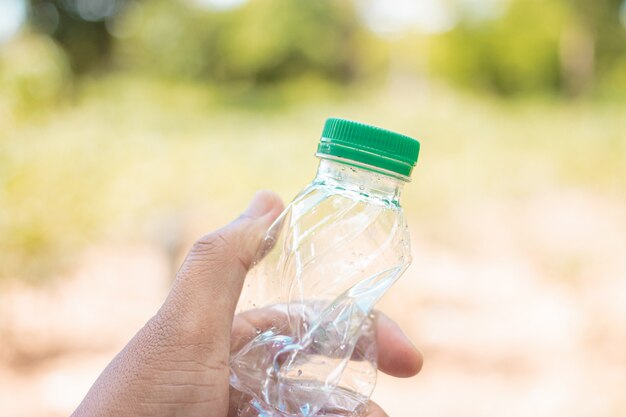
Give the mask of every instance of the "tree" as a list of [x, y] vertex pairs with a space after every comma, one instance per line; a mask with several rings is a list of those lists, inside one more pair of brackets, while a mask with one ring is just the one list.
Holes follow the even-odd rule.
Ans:
[[75, 73], [83, 73], [99, 69], [108, 62], [113, 41], [107, 29], [107, 21], [123, 11], [127, 0], [93, 0], [89, 1], [75, 0], [30, 0], [30, 23], [37, 30], [47, 34], [56, 40], [64, 49], [68, 56], [71, 67]]
[[461, 14], [458, 25], [448, 33], [434, 39], [432, 62], [434, 71], [458, 84], [477, 89], [488, 90], [506, 96], [529, 94], [562, 94], [570, 97], [588, 94], [594, 91], [594, 87], [615, 73], [626, 71], [626, 31], [619, 21], [620, 0], [511, 0], [502, 14], [480, 19]]

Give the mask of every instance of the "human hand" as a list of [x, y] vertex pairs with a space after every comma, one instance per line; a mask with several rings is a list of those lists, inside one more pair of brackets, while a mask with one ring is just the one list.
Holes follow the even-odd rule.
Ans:
[[[74, 413], [74, 417], [91, 416], [200, 416], [225, 417], [234, 414], [229, 402], [229, 356], [231, 348], [231, 335], [238, 335], [238, 326], [245, 325], [245, 321], [237, 319], [233, 330], [234, 313], [246, 274], [267, 229], [284, 208], [280, 199], [271, 192], [258, 192], [244, 213], [230, 224], [203, 237], [194, 244], [178, 273], [170, 293], [160, 309], [103, 371]], [[419, 373], [423, 358], [396, 324], [379, 312], [376, 321], [378, 344], [378, 366], [381, 371], [396, 377], [408, 377]], [[371, 401], [366, 412], [367, 417], [382, 417], [387, 415]]]

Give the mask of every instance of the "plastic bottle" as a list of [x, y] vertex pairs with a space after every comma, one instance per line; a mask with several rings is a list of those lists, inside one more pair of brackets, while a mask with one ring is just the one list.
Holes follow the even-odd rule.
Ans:
[[371, 311], [375, 304], [408, 267], [411, 261], [409, 236], [400, 202], [400, 194], [417, 160], [420, 144], [412, 138], [372, 126], [340, 119], [327, 119], [316, 156], [320, 158], [319, 168], [313, 181], [301, 191], [271, 227], [259, 250], [257, 261], [246, 279], [234, 322], [230, 364], [231, 401], [240, 417], [276, 417], [355, 416], [370, 397], [376, 381], [377, 355]]

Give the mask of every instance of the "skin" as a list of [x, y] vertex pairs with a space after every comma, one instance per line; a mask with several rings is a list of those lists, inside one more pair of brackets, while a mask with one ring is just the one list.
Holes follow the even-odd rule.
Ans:
[[[229, 353], [251, 325], [249, 318], [233, 315], [245, 277], [265, 232], [283, 209], [282, 201], [273, 192], [263, 191], [257, 194], [243, 214], [230, 224], [199, 239], [189, 252], [164, 303], [157, 312], [103, 371], [73, 414], [74, 417], [91, 416], [141, 416], [230, 417], [236, 414], [231, 402], [229, 383]], [[416, 375], [422, 367], [422, 356], [395, 323], [381, 313], [375, 313], [378, 344], [378, 366], [381, 371], [393, 376], [403, 378]], [[364, 414], [368, 417], [388, 416], [379, 406], [370, 401]]]

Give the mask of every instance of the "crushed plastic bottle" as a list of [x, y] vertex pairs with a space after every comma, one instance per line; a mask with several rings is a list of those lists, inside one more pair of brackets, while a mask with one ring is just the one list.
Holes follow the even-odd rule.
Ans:
[[376, 381], [377, 357], [372, 311], [376, 303], [408, 267], [411, 261], [409, 235], [399, 200], [403, 185], [408, 181], [419, 152], [419, 142], [406, 136], [371, 126], [340, 119], [327, 119], [317, 153], [321, 160], [316, 177], [290, 204], [270, 228], [258, 252], [257, 261], [247, 276], [234, 321], [230, 365], [231, 400], [239, 417], [300, 417], [357, 415], [371, 396]]

